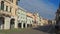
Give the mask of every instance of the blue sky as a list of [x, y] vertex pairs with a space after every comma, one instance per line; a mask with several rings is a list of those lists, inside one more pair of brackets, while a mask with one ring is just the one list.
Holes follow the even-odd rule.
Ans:
[[52, 19], [56, 18], [55, 17], [55, 13], [57, 10], [59, 6], [59, 0], [20, 0], [19, 5], [21, 7], [27, 10], [27, 11], [34, 12], [38, 12], [40, 15], [41, 16], [45, 18]]

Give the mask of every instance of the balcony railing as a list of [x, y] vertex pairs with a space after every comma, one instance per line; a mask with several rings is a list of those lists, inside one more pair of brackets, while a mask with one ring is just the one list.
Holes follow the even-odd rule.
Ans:
[[0, 10], [0, 15], [6, 16], [9, 17], [11, 16], [11, 13], [3, 10]]

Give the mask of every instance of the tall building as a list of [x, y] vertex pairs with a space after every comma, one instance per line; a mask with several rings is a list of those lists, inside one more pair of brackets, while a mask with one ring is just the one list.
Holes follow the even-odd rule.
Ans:
[[0, 29], [6, 29], [17, 28], [17, 19], [16, 14], [18, 2], [20, 0], [0, 0]]
[[57, 25], [60, 24], [60, 2], [59, 4], [59, 8], [57, 9], [56, 16], [56, 23]]
[[56, 15], [56, 19], [55, 17], [56, 23], [55, 28], [56, 34], [60, 34], [59, 30], [60, 32], [60, 2], [59, 4], [59, 8], [57, 10]]

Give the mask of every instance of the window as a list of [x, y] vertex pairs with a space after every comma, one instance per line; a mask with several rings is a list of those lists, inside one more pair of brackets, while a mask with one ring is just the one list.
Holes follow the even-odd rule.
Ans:
[[12, 0], [8, 0], [10, 1]]
[[11, 1], [13, 4], [13, 0], [8, 0]]
[[15, 11], [15, 15], [17, 15], [17, 12], [16, 14], [17, 10], [16, 8]]
[[21, 19], [23, 18], [22, 16]]
[[4, 10], [4, 1], [1, 1], [1, 10]]
[[13, 0], [11, 0], [12, 2], [13, 4]]
[[10, 6], [10, 13], [12, 9]]
[[19, 11], [18, 14], [20, 14]]
[[8, 11], [8, 6], [6, 6], [6, 11]]
[[18, 5], [18, 2], [16, 0], [16, 5]]
[[33, 23], [33, 20], [32, 21]]
[[19, 19], [19, 16], [18, 17]]
[[41, 20], [40, 19], [40, 21], [41, 21]]

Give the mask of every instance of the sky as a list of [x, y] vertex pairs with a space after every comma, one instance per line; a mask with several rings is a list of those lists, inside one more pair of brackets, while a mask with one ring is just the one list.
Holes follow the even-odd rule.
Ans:
[[38, 12], [40, 16], [44, 17], [42, 18], [51, 19], [55, 19], [55, 15], [57, 14], [55, 14], [59, 6], [59, 0], [20, 0], [18, 4], [19, 4], [19, 6], [28, 11], [33, 12]]

